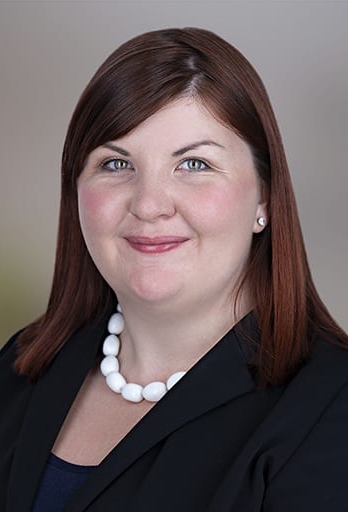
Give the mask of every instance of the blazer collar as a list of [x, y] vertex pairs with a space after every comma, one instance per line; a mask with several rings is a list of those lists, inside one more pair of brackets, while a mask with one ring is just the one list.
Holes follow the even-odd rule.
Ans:
[[[184, 424], [201, 415], [256, 388], [247, 366], [246, 356], [242, 349], [244, 342], [237, 326], [228, 333], [203, 357], [188, 372], [155, 407], [151, 409], [106, 458], [77, 493], [66, 509], [67, 512], [78, 512], [84, 510], [88, 504], [128, 467], [159, 441]], [[14, 460], [9, 489], [8, 512], [15, 512], [29, 510], [48, 456], [63, 422], [84, 379], [94, 362], [105, 333], [106, 321], [95, 327], [86, 327], [73, 336], [60, 353], [48, 371], [35, 386], [21, 432]], [[240, 323], [247, 334], [253, 326], [252, 314], [244, 318]]]

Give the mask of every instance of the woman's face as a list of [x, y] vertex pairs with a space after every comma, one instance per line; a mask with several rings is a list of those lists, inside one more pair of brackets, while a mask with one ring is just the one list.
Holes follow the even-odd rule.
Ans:
[[149, 301], [163, 305], [181, 304], [185, 308], [208, 298], [211, 303], [231, 302], [231, 292], [248, 259], [253, 233], [263, 230], [256, 222], [259, 216], [266, 217], [266, 206], [262, 203], [260, 185], [249, 148], [236, 134], [217, 121], [203, 106], [191, 99], [184, 98], [171, 103], [147, 119], [127, 135], [95, 149], [90, 155], [78, 182], [79, 215], [82, 231], [90, 254], [101, 274], [121, 299]]

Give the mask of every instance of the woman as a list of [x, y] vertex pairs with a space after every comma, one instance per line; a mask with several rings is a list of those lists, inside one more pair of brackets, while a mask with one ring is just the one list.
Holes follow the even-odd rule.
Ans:
[[1, 353], [0, 508], [9, 512], [44, 511], [259, 511], [346, 510], [345, 464], [348, 456], [346, 433], [348, 422], [348, 339], [320, 301], [310, 276], [285, 156], [275, 118], [262, 82], [246, 59], [225, 41], [208, 31], [193, 28], [162, 30], [141, 35], [119, 47], [97, 71], [79, 101], [70, 124], [63, 152], [61, 209], [55, 272], [47, 313], [9, 341]]

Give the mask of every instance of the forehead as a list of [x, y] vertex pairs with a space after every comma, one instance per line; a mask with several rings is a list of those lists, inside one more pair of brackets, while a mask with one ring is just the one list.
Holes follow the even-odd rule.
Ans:
[[171, 149], [182, 147], [186, 144], [190, 144], [200, 140], [212, 140], [217, 142], [217, 146], [223, 146], [227, 148], [239, 145], [243, 145], [247, 146], [235, 132], [220, 121], [199, 101], [192, 98], [181, 98], [166, 105], [148, 118], [127, 134], [117, 139], [117, 145], [124, 147], [134, 146], [140, 149], [144, 144], [148, 147], [167, 147]]

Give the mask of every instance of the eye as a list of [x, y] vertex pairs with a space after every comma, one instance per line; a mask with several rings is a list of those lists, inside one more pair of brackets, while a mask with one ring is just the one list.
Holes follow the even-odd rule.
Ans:
[[101, 167], [102, 169], [114, 172], [130, 169], [132, 169], [132, 166], [130, 162], [126, 160], [118, 158], [109, 158], [109, 159], [103, 162], [102, 161]]
[[201, 159], [193, 158], [188, 158], [190, 159], [186, 159], [180, 163], [178, 167], [179, 169], [183, 169], [189, 171], [199, 171], [206, 170], [210, 168], [208, 164], [202, 160]]

